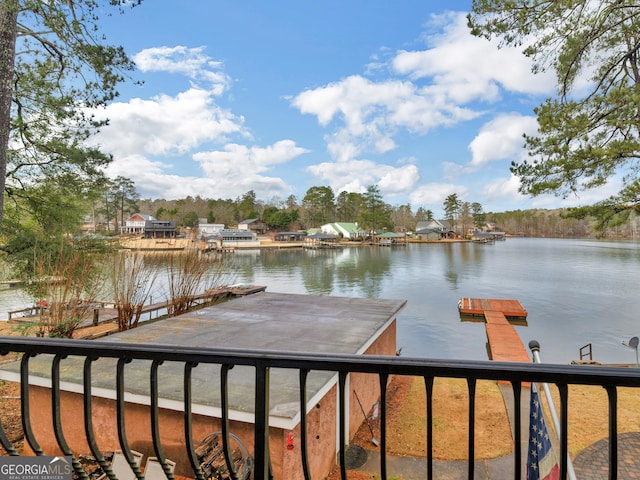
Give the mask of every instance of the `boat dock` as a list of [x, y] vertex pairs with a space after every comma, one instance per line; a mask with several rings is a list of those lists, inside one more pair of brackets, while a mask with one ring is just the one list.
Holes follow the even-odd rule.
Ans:
[[518, 300], [463, 298], [459, 302], [460, 315], [483, 316], [487, 335], [489, 356], [491, 360], [513, 362], [531, 362], [528, 353], [513, 325], [509, 319], [526, 320], [527, 312]]
[[484, 317], [486, 311], [496, 311], [500, 312], [509, 319], [527, 320], [527, 312], [518, 300], [492, 299], [468, 298], [462, 298], [459, 302], [458, 306], [461, 315], [477, 316]]
[[[207, 290], [201, 294], [192, 296], [189, 301], [194, 308], [209, 305], [230, 297], [237, 297], [265, 291], [267, 286], [245, 285], [239, 284], [235, 285], [217, 287]], [[95, 301], [85, 307], [86, 317], [78, 325], [78, 329], [103, 324], [113, 324], [113, 331], [117, 331], [118, 312], [116, 303], [111, 302]], [[12, 323], [31, 322], [38, 322], [46, 311], [46, 307], [38, 305], [8, 312], [9, 317], [7, 321]], [[140, 312], [140, 321], [156, 319], [171, 314], [171, 302], [163, 301], [143, 305]]]

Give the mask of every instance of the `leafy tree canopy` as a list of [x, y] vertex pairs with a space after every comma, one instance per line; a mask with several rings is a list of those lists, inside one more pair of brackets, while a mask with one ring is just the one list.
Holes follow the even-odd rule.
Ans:
[[462, 203], [457, 194], [455, 193], [447, 196], [443, 204], [443, 208], [445, 213], [445, 217], [450, 223], [453, 228], [456, 218], [457, 219]]
[[393, 223], [391, 219], [391, 209], [389, 205], [384, 202], [378, 185], [369, 185], [366, 192], [362, 194], [362, 202], [358, 217], [359, 225], [374, 232], [382, 229], [393, 230]]
[[[102, 9], [101, 2], [94, 0], [69, 0], [61, 3], [44, 0], [3, 0], [0, 4], [0, 192], [6, 192], [10, 198], [18, 191], [26, 192], [38, 181], [45, 178], [50, 182], [64, 179], [67, 188], [82, 184], [86, 179], [102, 176], [101, 168], [111, 160], [108, 154], [87, 145], [86, 139], [106, 122], [97, 120], [88, 112], [105, 105], [117, 96], [116, 86], [134, 66], [121, 47], [107, 45], [98, 28], [98, 12]], [[141, 0], [104, 0], [118, 10], [138, 4]], [[4, 209], [4, 196], [0, 194], [0, 225]]]
[[552, 193], [563, 197], [603, 185], [614, 175], [621, 177], [623, 185], [620, 193], [603, 202], [601, 207], [635, 208], [639, 202], [638, 174], [640, 150], [640, 66], [638, 54], [640, 47], [640, 4], [631, 0], [573, 1], [541, 0], [474, 0], [468, 19], [473, 35], [499, 38], [502, 45], [522, 47], [524, 54], [534, 59], [534, 72], [553, 70], [557, 77], [558, 90], [555, 98], [549, 98], [535, 110], [539, 126], [537, 135], [524, 137], [531, 159], [518, 163], [513, 163], [511, 169], [521, 180], [520, 192], [533, 195]]

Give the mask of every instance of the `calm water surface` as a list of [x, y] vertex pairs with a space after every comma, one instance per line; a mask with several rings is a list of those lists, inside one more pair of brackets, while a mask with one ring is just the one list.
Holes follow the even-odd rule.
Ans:
[[[460, 320], [457, 309], [459, 298], [466, 297], [518, 299], [529, 312], [528, 325], [516, 327], [525, 345], [534, 338], [542, 344], [541, 356], [544, 362], [567, 363], [579, 357], [579, 347], [591, 343], [596, 361], [635, 363], [635, 352], [620, 343], [640, 334], [640, 323], [637, 319], [640, 309], [640, 243], [580, 240], [510, 238], [492, 245], [467, 243], [415, 244], [396, 248], [362, 247], [333, 250], [258, 250], [242, 251], [233, 255], [234, 271], [233, 282], [267, 285], [267, 291], [303, 294], [404, 299], [408, 302], [398, 317], [398, 344], [403, 356], [482, 360], [487, 359], [484, 324]], [[5, 311], [26, 305], [29, 301], [14, 290], [0, 290], [0, 318], [6, 318]]]

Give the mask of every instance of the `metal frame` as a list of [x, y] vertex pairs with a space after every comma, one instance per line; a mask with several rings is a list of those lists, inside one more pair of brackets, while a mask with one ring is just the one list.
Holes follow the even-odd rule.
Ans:
[[[166, 464], [159, 437], [158, 418], [157, 367], [164, 362], [184, 362], [184, 406], [186, 453], [198, 480], [204, 480], [194, 449], [191, 433], [191, 370], [200, 363], [221, 365], [225, 372], [237, 365], [255, 367], [255, 396], [254, 479], [265, 480], [272, 478], [270, 471], [268, 427], [269, 423], [269, 381], [271, 367], [298, 370], [301, 413], [306, 411], [306, 377], [312, 370], [338, 372], [338, 415], [344, 420], [348, 400], [347, 377], [350, 372], [377, 374], [380, 382], [380, 452], [386, 452], [386, 385], [390, 375], [418, 376], [424, 379], [427, 396], [427, 479], [433, 479], [432, 423], [433, 380], [438, 377], [467, 379], [469, 395], [469, 445], [468, 478], [474, 478], [474, 398], [476, 382], [480, 380], [498, 380], [510, 382], [514, 392], [514, 479], [523, 478], [521, 437], [521, 393], [524, 382], [542, 382], [556, 385], [560, 392], [560, 478], [567, 479], [567, 450], [568, 384], [604, 386], [609, 398], [609, 479], [617, 479], [617, 387], [640, 387], [640, 369], [626, 368], [456, 360], [440, 360], [368, 355], [314, 354], [215, 348], [196, 348], [146, 344], [123, 344], [97, 341], [19, 337], [0, 337], [0, 355], [22, 353], [20, 372], [21, 380], [21, 406], [25, 439], [37, 455], [45, 455], [33, 434], [29, 412], [29, 391], [28, 376], [29, 360], [39, 354], [55, 355], [52, 367], [52, 400], [56, 438], [62, 450], [69, 453], [60, 424], [59, 361], [69, 355], [84, 357], [84, 400], [86, 437], [93, 454], [106, 472], [108, 465], [97, 447], [91, 421], [91, 363], [99, 358], [118, 358], [117, 380], [118, 435], [123, 454], [128, 458], [138, 479], [144, 478], [133, 459], [127, 440], [124, 418], [124, 365], [135, 359], [151, 360], [150, 382], [152, 399], [150, 410], [154, 450], [169, 479], [174, 478]], [[307, 444], [307, 424], [303, 413], [301, 421], [301, 450], [304, 479], [310, 479]], [[231, 466], [228, 421], [228, 407], [226, 399], [223, 406], [223, 447], [227, 463]], [[18, 454], [0, 425], [0, 442], [10, 455]], [[340, 421], [339, 437], [342, 447], [347, 444], [345, 421]], [[341, 475], [346, 480], [345, 448], [340, 448]], [[387, 479], [387, 461], [384, 453], [381, 457], [380, 477]], [[227, 398], [227, 376], [222, 374], [220, 387], [223, 399]], [[74, 456], [74, 468], [80, 478], [88, 477]]]

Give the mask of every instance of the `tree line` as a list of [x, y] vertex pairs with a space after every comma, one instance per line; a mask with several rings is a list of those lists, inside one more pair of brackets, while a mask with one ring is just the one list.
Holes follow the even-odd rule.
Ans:
[[[301, 200], [292, 195], [285, 199], [273, 198], [268, 201], [257, 199], [255, 192], [251, 190], [236, 199], [205, 199], [199, 196], [170, 201], [162, 199], [139, 200], [136, 204], [140, 211], [152, 215], [156, 218], [176, 220], [177, 224], [186, 227], [195, 227], [200, 219], [205, 219], [209, 223], [217, 223], [232, 226], [243, 220], [257, 218], [267, 223], [272, 230], [281, 231], [295, 231], [318, 227], [326, 223], [341, 222], [357, 223], [363, 230], [380, 231], [414, 231], [418, 222], [436, 219], [433, 211], [420, 207], [414, 211], [409, 203], [400, 205], [392, 205], [384, 201], [378, 185], [369, 185], [364, 193], [341, 191], [336, 195], [330, 186], [315, 186], [308, 189]], [[452, 224], [460, 222], [481, 228], [485, 219], [480, 203], [461, 202], [455, 194], [448, 197], [443, 206]]]
[[443, 202], [441, 214], [435, 214], [432, 210], [419, 207], [414, 210], [410, 204], [394, 205], [383, 202], [376, 187], [371, 185], [365, 193], [344, 192], [334, 195], [331, 187], [317, 186], [309, 189], [301, 200], [292, 195], [284, 199], [273, 198], [268, 201], [257, 199], [255, 193], [251, 190], [235, 199], [210, 199], [188, 196], [180, 200], [146, 199], [137, 202], [141, 212], [150, 214], [159, 219], [173, 219], [182, 227], [195, 227], [200, 219], [205, 219], [210, 223], [219, 223], [230, 227], [245, 219], [258, 218], [264, 221], [275, 231], [298, 231], [334, 222], [356, 222], [363, 228], [373, 228], [378, 230], [414, 232], [419, 222], [428, 222], [432, 220], [443, 220], [462, 235], [472, 229], [496, 229], [513, 235], [581, 238], [600, 237], [640, 238], [640, 217], [634, 213], [621, 217], [620, 221], [603, 226], [597, 216], [583, 215], [580, 209], [535, 209], [500, 212], [484, 212], [481, 203], [462, 201], [457, 194], [448, 195]]

